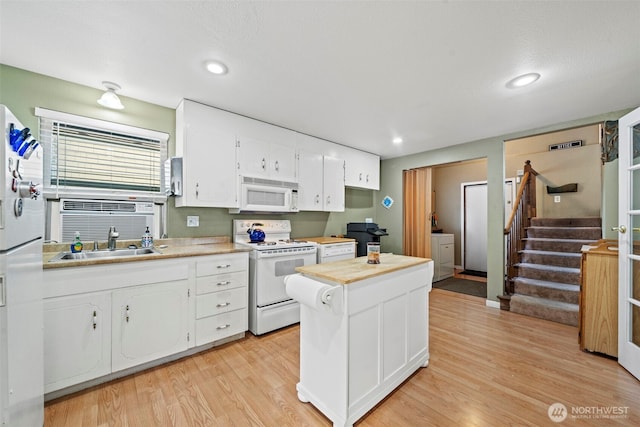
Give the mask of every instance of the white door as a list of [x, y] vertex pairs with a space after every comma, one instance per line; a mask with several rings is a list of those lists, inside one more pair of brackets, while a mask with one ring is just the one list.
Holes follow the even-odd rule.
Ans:
[[618, 360], [620, 364], [637, 378], [640, 378], [640, 249], [633, 245], [636, 236], [640, 236], [640, 154], [633, 152], [633, 137], [640, 140], [640, 108], [624, 116], [619, 121], [619, 226], [613, 228], [619, 230], [619, 298], [618, 313], [619, 317], [618, 342]]
[[487, 221], [487, 201], [488, 195], [486, 182], [467, 185], [463, 184], [464, 188], [463, 195], [464, 199], [463, 236], [464, 240], [463, 251], [463, 265], [465, 270], [469, 270], [483, 272], [487, 272], [487, 232], [488, 228]]
[[[487, 210], [488, 196], [487, 181], [462, 184], [462, 204], [463, 208], [462, 227], [462, 263], [465, 270], [471, 270], [483, 272], [487, 272], [487, 258], [486, 251], [488, 240], [487, 235], [488, 231]], [[505, 223], [507, 222], [513, 207], [513, 201], [515, 197], [515, 181], [513, 178], [505, 179], [504, 191], [505, 207]]]

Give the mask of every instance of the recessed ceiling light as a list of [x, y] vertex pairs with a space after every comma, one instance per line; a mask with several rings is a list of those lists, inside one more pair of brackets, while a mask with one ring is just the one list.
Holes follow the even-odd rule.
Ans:
[[205, 61], [205, 66], [208, 71], [214, 74], [218, 75], [222, 75], [228, 73], [228, 69], [226, 65], [219, 61], [211, 60], [206, 62]]
[[392, 142], [395, 144], [399, 144], [403, 142], [403, 139], [400, 137], [397, 137], [393, 138]]
[[506, 85], [509, 88], [517, 88], [526, 86], [532, 84], [540, 78], [540, 74], [536, 73], [526, 73], [528, 74], [521, 75], [509, 81]]

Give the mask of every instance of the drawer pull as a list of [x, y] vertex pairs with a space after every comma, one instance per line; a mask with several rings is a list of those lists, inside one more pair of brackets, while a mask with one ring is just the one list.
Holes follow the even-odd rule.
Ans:
[[230, 327], [232, 325], [228, 324], [224, 324], [226, 325], [219, 326], [215, 329], [219, 330], [226, 329]]
[[230, 306], [230, 302], [227, 302], [223, 303], [219, 303], [215, 306], [219, 308]]
[[215, 285], [220, 286], [225, 286], [231, 284], [231, 281], [221, 281], [223, 282], [219, 282]]
[[229, 268], [231, 267], [231, 264], [225, 264], [223, 265], [218, 265], [217, 267], [218, 269]]

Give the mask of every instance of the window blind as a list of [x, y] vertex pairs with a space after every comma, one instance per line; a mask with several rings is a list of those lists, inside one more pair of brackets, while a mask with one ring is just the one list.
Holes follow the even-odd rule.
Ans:
[[166, 140], [150, 137], [134, 135], [107, 129], [101, 129], [40, 117], [40, 140], [48, 151], [50, 168], [47, 178], [47, 185], [58, 190], [76, 188], [114, 190], [125, 190], [138, 192], [159, 193], [162, 187], [162, 167], [166, 154]]

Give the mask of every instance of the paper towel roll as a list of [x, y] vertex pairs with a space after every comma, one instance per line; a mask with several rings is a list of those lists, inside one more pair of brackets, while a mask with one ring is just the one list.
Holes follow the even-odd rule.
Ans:
[[318, 310], [322, 310], [331, 305], [334, 291], [337, 286], [328, 285], [306, 277], [301, 274], [293, 274], [285, 277], [286, 293], [292, 298], [298, 302], [307, 306]]

